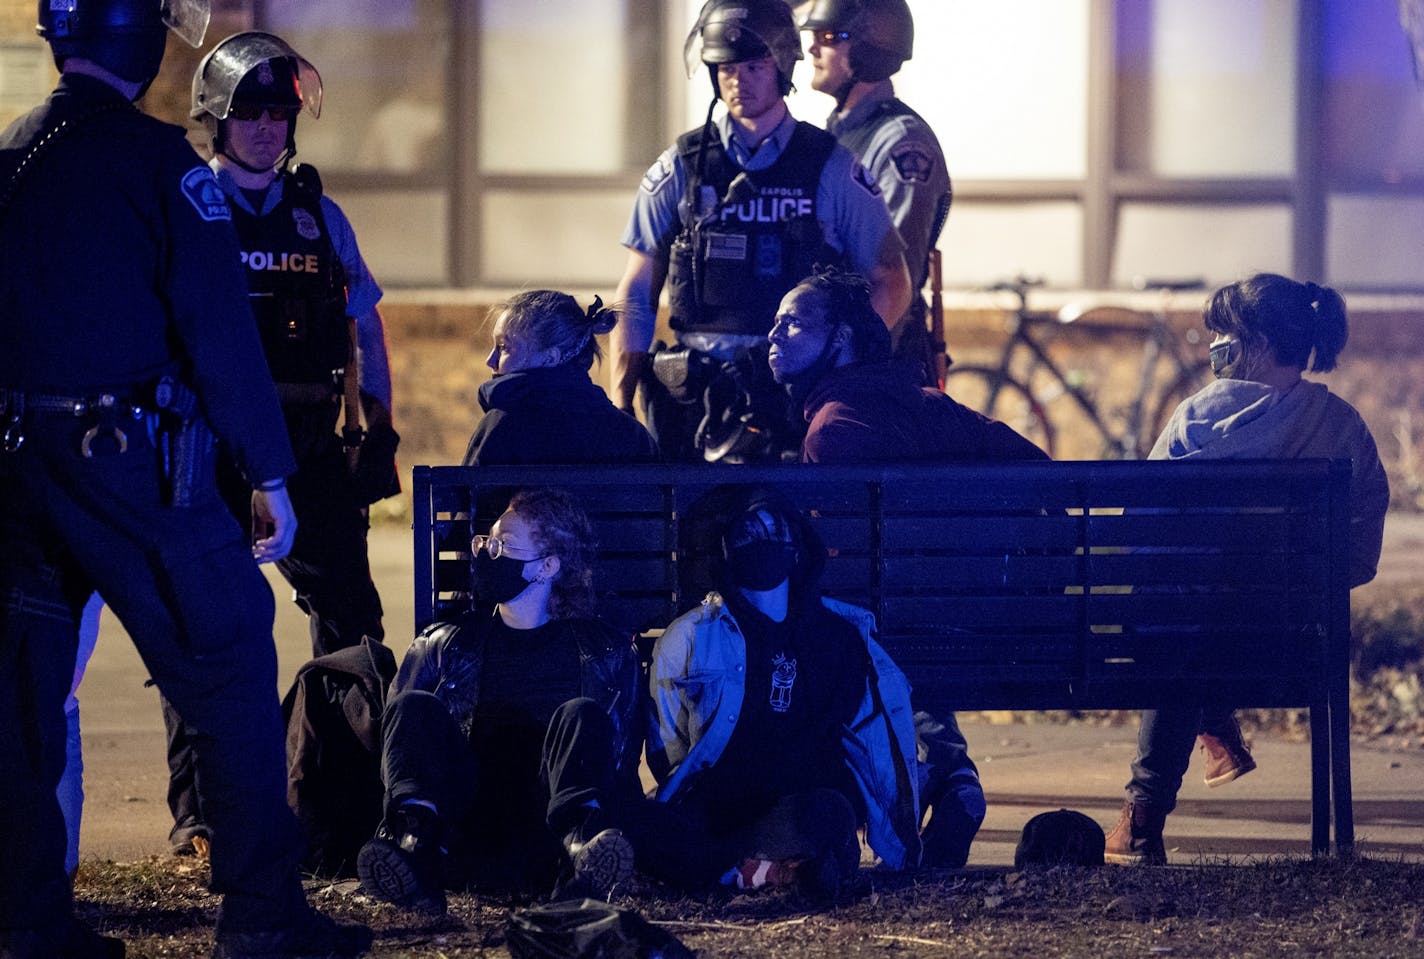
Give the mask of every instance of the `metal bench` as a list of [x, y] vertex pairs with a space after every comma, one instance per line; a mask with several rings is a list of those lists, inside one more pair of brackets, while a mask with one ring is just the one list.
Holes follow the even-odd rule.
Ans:
[[658, 466], [415, 467], [414, 475], [415, 613], [417, 628], [468, 609], [470, 533], [486, 531], [514, 488], [553, 485], [569, 491], [589, 513], [600, 544], [594, 582], [604, 618], [638, 632], [658, 629], [701, 600], [709, 584], [697, 502], [724, 484], [775, 484], [810, 515], [830, 552], [821, 584], [826, 593], [875, 611], [882, 643], [912, 681], [916, 708], [936, 710], [1007, 709], [1130, 709], [1223, 702], [1242, 707], [1307, 707], [1312, 733], [1312, 852], [1328, 855], [1333, 796], [1335, 852], [1348, 856], [1354, 841], [1350, 775], [1349, 716], [1348, 462], [1306, 461], [1158, 462], [732, 467]]

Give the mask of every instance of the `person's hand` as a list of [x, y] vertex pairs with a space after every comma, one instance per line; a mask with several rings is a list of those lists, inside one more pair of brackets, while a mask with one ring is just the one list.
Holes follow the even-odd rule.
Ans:
[[253, 538], [252, 553], [258, 563], [274, 562], [285, 558], [291, 550], [297, 525], [297, 520], [286, 487], [271, 490], [254, 489], [252, 499]]

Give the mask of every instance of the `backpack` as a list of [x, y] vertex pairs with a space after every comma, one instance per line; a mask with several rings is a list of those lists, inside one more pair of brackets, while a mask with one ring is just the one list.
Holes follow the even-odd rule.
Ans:
[[354, 875], [357, 853], [378, 827], [384, 812], [384, 789], [380, 774], [382, 741], [380, 721], [386, 700], [386, 690], [397, 673], [393, 652], [377, 641], [365, 636], [359, 644], [309, 661], [299, 671], [282, 704], [287, 733], [287, 801], [301, 824], [308, 851], [303, 865], [316, 876], [333, 877]]

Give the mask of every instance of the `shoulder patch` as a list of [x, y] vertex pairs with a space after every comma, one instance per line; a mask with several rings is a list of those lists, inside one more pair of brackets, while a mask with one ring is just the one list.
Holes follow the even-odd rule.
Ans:
[[180, 181], [180, 190], [205, 222], [231, 221], [231, 213], [226, 199], [211, 170], [206, 166], [197, 166], [187, 172]]
[[905, 183], [928, 182], [935, 168], [935, 156], [928, 148], [917, 142], [908, 142], [898, 146], [891, 152], [891, 160], [899, 179]]
[[865, 167], [857, 161], [852, 165], [852, 179], [872, 196], [880, 196], [881, 191], [876, 181]]
[[657, 194], [668, 181], [672, 171], [664, 156], [660, 156], [645, 173], [641, 182], [641, 189], [650, 194]]

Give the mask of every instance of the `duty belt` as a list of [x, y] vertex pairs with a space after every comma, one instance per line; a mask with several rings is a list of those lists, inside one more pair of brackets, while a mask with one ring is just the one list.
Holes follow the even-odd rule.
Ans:
[[112, 438], [117, 444], [120, 455], [128, 450], [128, 436], [119, 425], [120, 414], [126, 412], [135, 420], [143, 415], [142, 408], [126, 399], [120, 399], [109, 393], [78, 397], [32, 392], [0, 389], [0, 415], [3, 419], [3, 432], [0, 436], [0, 449], [7, 453], [17, 452], [25, 442], [24, 421], [27, 413], [67, 415], [79, 418], [90, 414], [97, 416], [97, 422], [86, 431], [80, 442], [80, 452], [85, 458], [93, 457], [93, 442], [102, 436]]

